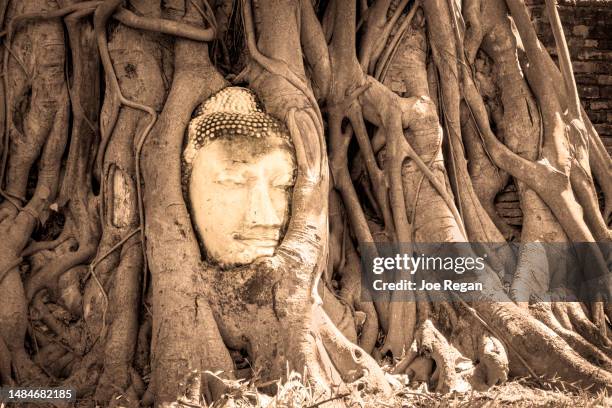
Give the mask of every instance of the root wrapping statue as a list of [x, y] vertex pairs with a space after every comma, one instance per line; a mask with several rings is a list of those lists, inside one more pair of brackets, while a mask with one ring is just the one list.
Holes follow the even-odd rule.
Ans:
[[[314, 381], [324, 388], [330, 378], [314, 374], [320, 371], [319, 362], [308, 355], [320, 335], [304, 338], [300, 332], [306, 328], [316, 334], [322, 323], [333, 342], [317, 352], [335, 354], [338, 347], [364, 356], [361, 360], [338, 366], [341, 372], [367, 368], [373, 389], [389, 391], [382, 372], [373, 359], [344, 337], [334, 324], [348, 337], [356, 341], [355, 328], [330, 321], [323, 310], [331, 307], [350, 315], [350, 311], [326, 289], [325, 306], [318, 302], [311, 306], [308, 300], [316, 285], [312, 281], [317, 259], [311, 251], [318, 251], [321, 239], [310, 217], [322, 209], [306, 202], [319, 198], [318, 182], [311, 186], [298, 183], [298, 157], [291, 134], [284, 124], [264, 111], [253, 91], [239, 87], [227, 87], [214, 94], [196, 109], [188, 126], [182, 157], [182, 177], [183, 193], [189, 206], [193, 225], [205, 254], [204, 278], [212, 290], [204, 294], [209, 301], [224, 343], [234, 350], [247, 350], [249, 362], [266, 366], [261, 379], [272, 380], [282, 375], [287, 368], [287, 361], [304, 361], [315, 376]], [[292, 205], [301, 212], [291, 221]], [[317, 215], [313, 216], [320, 222], [325, 222]], [[285, 338], [281, 343], [273, 339]], [[312, 312], [315, 319], [308, 318]]]

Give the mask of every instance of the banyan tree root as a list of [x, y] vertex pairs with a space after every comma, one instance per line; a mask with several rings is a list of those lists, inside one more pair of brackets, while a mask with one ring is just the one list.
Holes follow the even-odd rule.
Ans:
[[[562, 347], [563, 350], [557, 349], [554, 355], [560, 354], [564, 361], [572, 360], [574, 366], [577, 371], [571, 375], [570, 372], [572, 370], [567, 370], [567, 375], [571, 377], [578, 378], [585, 384], [588, 383], [587, 376], [588, 378], [588, 372], [594, 368], [589, 364], [576, 357], [571, 355], [572, 353], [571, 348], [567, 345]], [[430, 12], [432, 16], [436, 14], [436, 10], [440, 14], [444, 8], [442, 4], [440, 4], [437, 6], [429, 4], [432, 8]], [[522, 360], [525, 362], [524, 366], [536, 366], [537, 362], [531, 362], [527, 360]], [[598, 379], [597, 384], [598, 387], [605, 387], [605, 381], [599, 381]], [[538, 375], [542, 375], [545, 370], [541, 367], [537, 367]], [[454, 239], [461, 239], [461, 234], [457, 232]], [[543, 333], [541, 334], [544, 338], [550, 336], [550, 334], [543, 335]], [[563, 366], [564, 363], [559, 362], [559, 366]], [[534, 323], [531, 320], [528, 324], [529, 325]], [[431, 236], [430, 234], [426, 234], [427, 237]], [[501, 327], [497, 329], [501, 331]], [[431, 220], [431, 216], [430, 218], [427, 220]], [[497, 330], [496, 333], [500, 333]], [[561, 347], [560, 345], [555, 347]], [[519, 360], [520, 361], [522, 357], [520, 357]], [[507, 313], [505, 312], [500, 312], [501, 313]], [[515, 362], [516, 365], [516, 359]]]
[[509, 374], [509, 362], [504, 345], [483, 326], [465, 309], [460, 307], [456, 308], [450, 303], [435, 304], [431, 314], [420, 313], [424, 319], [419, 321], [414, 343], [394, 369], [394, 374], [407, 373], [412, 383], [425, 383], [437, 392], [464, 392], [468, 390], [483, 390], [506, 381]]
[[[310, 1], [57, 1], [0, 2], [4, 47], [1, 115], [0, 240], [0, 372], [1, 385], [62, 384], [77, 388], [77, 394], [103, 405], [171, 404], [196, 405], [215, 400], [228, 389], [226, 383], [244, 375], [231, 358], [246, 354], [252, 379], [266, 390], [290, 369], [304, 374], [318, 401], [342, 406], [339, 396], [363, 383], [366, 391], [390, 395], [390, 386], [372, 356], [402, 359], [394, 370], [439, 392], [478, 390], [502, 383], [511, 375], [559, 378], [596, 390], [610, 390], [612, 368], [608, 324], [610, 303], [527, 302], [533, 295], [555, 300], [550, 281], [562, 279], [566, 270], [551, 262], [541, 262], [543, 251], [522, 250], [516, 257], [503, 246], [490, 257], [484, 280], [491, 283], [491, 298], [469, 304], [456, 301], [431, 302], [425, 297], [400, 303], [390, 296], [365, 303], [360, 296], [360, 243], [503, 242], [509, 239], [540, 243], [610, 240], [610, 157], [577, 101], [557, 16], [548, 2], [562, 63], [560, 71], [539, 46], [522, 1], [465, 0], [461, 6], [450, 0], [357, 2], [336, 0], [318, 2], [316, 10]], [[203, 260], [182, 192], [180, 161], [185, 129], [196, 106], [229, 83], [227, 79], [255, 90], [268, 112], [287, 125], [296, 148], [298, 169], [289, 228], [274, 257], [225, 272]], [[509, 174], [517, 187], [523, 218], [521, 231], [510, 229], [496, 214], [492, 199], [507, 183]], [[604, 214], [597, 206], [593, 176], [604, 193]], [[607, 254], [592, 252], [601, 268]], [[503, 284], [512, 290], [506, 299]]]
[[[3, 294], [2, 299], [0, 323], [4, 328], [1, 334], [7, 347], [11, 352], [11, 362], [18, 382], [47, 382], [48, 378], [30, 359], [24, 348], [26, 331], [28, 324], [27, 300], [18, 268], [22, 260], [21, 253], [26, 246], [35, 227], [47, 218], [50, 205], [55, 198], [59, 187], [60, 160], [67, 141], [68, 93], [63, 77], [65, 48], [60, 23], [52, 22], [35, 26], [16, 36], [12, 52], [5, 46], [3, 75], [5, 95], [5, 123], [3, 155], [0, 174], [7, 177], [1, 193], [5, 199], [0, 205], [0, 228], [3, 232], [2, 255], [0, 262], [0, 290]], [[28, 175], [33, 164], [38, 158], [36, 188], [27, 202], [26, 193]], [[13, 4], [8, 11], [9, 18], [29, 8], [36, 9], [42, 6], [35, 1]], [[45, 41], [37, 41], [45, 33]], [[36, 47], [29, 47], [27, 43], [34, 43]], [[30, 70], [36, 75], [28, 76]]]
[[[540, 141], [537, 126], [538, 116], [532, 114], [537, 108], [522, 77], [520, 64], [517, 58], [517, 42], [507, 19], [505, 5], [500, 1], [484, 3], [482, 10], [488, 17], [479, 29], [481, 36], [475, 41], [483, 41], [483, 49], [495, 63], [498, 86], [501, 90], [504, 111], [508, 118], [504, 123], [509, 123], [506, 133], [508, 147], [521, 156], [533, 160], [537, 159]], [[518, 183], [522, 209], [524, 215], [521, 241], [563, 242], [567, 240], [567, 236], [550, 210], [541, 200], [539, 196], [527, 187], [519, 178]], [[545, 292], [547, 283], [551, 278], [549, 270], [561, 270], [555, 266], [542, 265], [543, 253], [538, 251], [532, 246], [527, 246], [520, 253], [512, 289], [514, 298], [529, 299], [530, 291]], [[553, 305], [558, 312], [555, 319], [541, 313], [535, 315], [556, 331], [562, 330], [556, 319], [565, 327], [562, 335], [569, 342], [574, 344], [573, 348], [591, 349], [590, 343], [602, 345], [597, 335], [580, 330], [578, 336], [569, 320], [564, 302]], [[589, 321], [581, 310], [583, 317], [580, 321]], [[517, 103], [522, 98], [523, 104]], [[524, 135], [531, 135], [528, 140]], [[590, 350], [584, 353], [591, 354]]]
[[[323, 310], [320, 304], [310, 305], [312, 295], [307, 291], [293, 291], [291, 298], [297, 300], [288, 305], [286, 298], [287, 278], [282, 265], [271, 263], [244, 269], [234, 272], [209, 270], [213, 277], [215, 296], [212, 307], [217, 323], [226, 344], [234, 350], [246, 349], [259, 382], [263, 383], [286, 375], [288, 360], [290, 369], [304, 368], [305, 378], [312, 386], [317, 399], [329, 398], [355, 381], [365, 384], [371, 392], [381, 392], [388, 395], [390, 388], [380, 367], [365, 351], [344, 337]], [[295, 260], [285, 266], [297, 269]], [[258, 322], [257, 327], [253, 327], [252, 321]], [[284, 336], [279, 333], [293, 333]]]

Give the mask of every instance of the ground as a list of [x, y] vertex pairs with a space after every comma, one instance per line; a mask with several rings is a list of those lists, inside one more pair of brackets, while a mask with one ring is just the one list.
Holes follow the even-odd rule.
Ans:
[[[428, 391], [425, 384], [402, 386], [402, 376], [393, 376], [387, 374], [390, 381], [394, 386], [394, 397], [384, 400], [378, 395], [373, 395], [365, 391], [354, 390], [354, 394], [346, 396], [338, 395], [337, 399], [343, 399], [348, 407], [385, 407], [394, 408], [398, 407], [431, 408], [474, 408], [501, 407], [524, 408], [531, 407], [570, 408], [602, 408], [612, 406], [612, 398], [605, 393], [592, 393], [568, 383], [560, 381], [555, 383], [547, 382], [536, 383], [533, 379], [515, 378], [500, 386], [495, 386], [484, 392], [478, 392], [442, 394]], [[277, 394], [273, 397], [256, 391], [251, 383], [233, 384], [233, 390], [213, 404], [210, 408], [236, 407], [252, 408], [312, 408], [322, 406], [324, 401], [317, 401], [312, 394], [309, 386], [301, 381], [301, 376], [294, 372], [289, 376], [289, 380], [281, 385]], [[386, 366], [385, 371], [391, 371], [392, 367]]]

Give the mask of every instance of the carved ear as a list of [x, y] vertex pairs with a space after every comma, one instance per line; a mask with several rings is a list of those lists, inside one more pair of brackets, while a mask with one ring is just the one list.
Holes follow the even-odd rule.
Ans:
[[298, 166], [298, 173], [293, 192], [292, 211], [287, 232], [277, 252], [277, 256], [296, 268], [295, 274], [307, 279], [312, 283], [319, 277], [326, 264], [328, 232], [328, 209], [329, 173], [326, 156], [320, 148], [320, 136], [312, 116], [305, 110], [300, 110], [293, 108], [287, 112], [287, 124], [295, 147]]
[[319, 139], [312, 136], [317, 134], [317, 130], [311, 118], [304, 112], [296, 112], [296, 108], [292, 108], [287, 114], [287, 123], [295, 149], [298, 166], [298, 178], [301, 175], [313, 183], [317, 183], [321, 178], [321, 151], [319, 147]]

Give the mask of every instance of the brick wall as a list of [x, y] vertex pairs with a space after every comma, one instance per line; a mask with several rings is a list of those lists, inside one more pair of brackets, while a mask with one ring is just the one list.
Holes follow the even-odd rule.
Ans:
[[[607, 148], [608, 152], [612, 154], [612, 0], [559, 0], [559, 12], [570, 52], [577, 84], [582, 103]], [[495, 204], [497, 212], [509, 225], [520, 228], [522, 224], [522, 214], [515, 185], [511, 183], [496, 197]], [[543, 0], [525, 0], [532, 12], [532, 17], [541, 40], [555, 59], [557, 53], [553, 36]]]
[[[608, 150], [612, 154], [612, 0], [560, 0], [559, 5], [559, 12], [570, 51], [574, 72], [582, 103]], [[541, 40], [554, 57], [556, 53], [554, 38], [549, 24], [544, 1], [540, 0], [527, 0], [532, 12], [532, 17]]]

